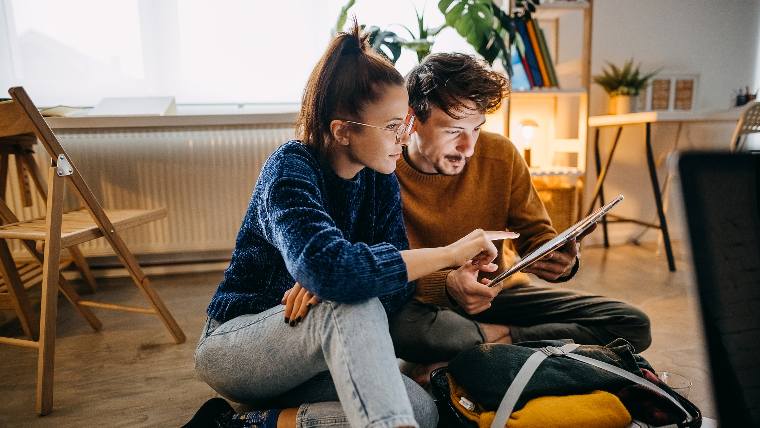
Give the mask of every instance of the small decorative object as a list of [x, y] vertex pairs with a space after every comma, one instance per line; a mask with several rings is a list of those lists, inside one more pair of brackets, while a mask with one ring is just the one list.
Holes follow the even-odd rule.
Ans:
[[609, 114], [623, 114], [635, 111], [636, 98], [642, 90], [646, 88], [648, 81], [660, 70], [641, 75], [640, 64], [634, 67], [632, 59], [628, 59], [621, 68], [607, 61], [608, 68], [602, 70], [602, 74], [593, 77], [594, 82], [603, 87], [610, 97]]
[[535, 136], [536, 129], [538, 128], [538, 123], [531, 119], [524, 119], [520, 122], [521, 128], [521, 132], [522, 140], [523, 156], [526, 162], [529, 167], [531, 166], [531, 155], [532, 143]]
[[733, 99], [735, 100], [734, 106], [739, 107], [744, 105], [752, 101], [756, 100], [758, 92], [757, 90], [754, 92], [750, 92], [749, 86], [745, 86], [745, 88], [741, 88], [734, 91]]
[[675, 73], [660, 73], [657, 77], [653, 78], [645, 93], [641, 95], [642, 103], [644, 110], [665, 111], [689, 111], [693, 110], [695, 106], [698, 84], [698, 75], [694, 74]]

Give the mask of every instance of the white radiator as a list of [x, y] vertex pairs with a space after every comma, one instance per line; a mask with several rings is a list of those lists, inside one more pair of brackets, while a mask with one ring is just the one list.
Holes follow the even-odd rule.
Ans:
[[[91, 129], [56, 130], [58, 138], [104, 208], [143, 208], [168, 207], [168, 215], [166, 219], [135, 228], [122, 234], [130, 249], [137, 254], [155, 254], [178, 253], [191, 257], [192, 253], [230, 252], [260, 170], [267, 157], [280, 145], [294, 136], [293, 126], [286, 124], [262, 125], [154, 128]], [[32, 208], [21, 208], [15, 166], [11, 163], [7, 200], [16, 214], [25, 219], [43, 215], [45, 209], [38, 200]], [[87, 256], [100, 256], [114, 254], [103, 238], [80, 246]], [[37, 145], [36, 158], [45, 176], [49, 159], [42, 145]], [[67, 207], [74, 208], [78, 200], [68, 194]], [[23, 250], [14, 242], [14, 254]]]

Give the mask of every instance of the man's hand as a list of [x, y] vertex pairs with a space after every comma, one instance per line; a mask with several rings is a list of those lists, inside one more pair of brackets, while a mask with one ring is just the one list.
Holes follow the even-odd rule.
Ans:
[[491, 280], [484, 278], [478, 283], [478, 274], [480, 271], [487, 272], [493, 272], [498, 269], [497, 265], [493, 263], [483, 265], [467, 263], [456, 270], [451, 271], [446, 278], [446, 288], [450, 297], [469, 314], [477, 314], [491, 307], [491, 302], [502, 289], [501, 285], [493, 288], [487, 287]]
[[597, 224], [594, 224], [575, 239], [570, 240], [564, 245], [557, 250], [551, 252], [530, 266], [521, 271], [533, 274], [544, 280], [551, 281], [556, 281], [569, 275], [572, 271], [579, 253], [580, 241], [586, 236], [595, 230]]
[[554, 251], [549, 253], [540, 260], [534, 263], [528, 267], [522, 270], [522, 272], [531, 273], [542, 279], [549, 281], [556, 281], [561, 278], [565, 277], [571, 273], [576, 262], [576, 258], [578, 253], [578, 243], [574, 239], [569, 241], [562, 247]]
[[285, 292], [283, 297], [281, 303], [285, 305], [285, 309], [284, 314], [285, 320], [290, 326], [294, 326], [305, 318], [310, 308], [320, 302], [319, 298], [296, 282], [294, 286]]

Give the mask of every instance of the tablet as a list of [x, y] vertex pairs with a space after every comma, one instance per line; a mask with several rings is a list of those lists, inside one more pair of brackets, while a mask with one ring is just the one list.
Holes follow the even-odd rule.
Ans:
[[605, 205], [599, 208], [583, 219], [574, 225], [567, 229], [526, 256], [513, 266], [497, 276], [489, 283], [489, 287], [495, 286], [513, 274], [529, 266], [542, 258], [549, 253], [561, 247], [568, 241], [576, 238], [596, 223], [614, 207], [624, 199], [622, 193]]

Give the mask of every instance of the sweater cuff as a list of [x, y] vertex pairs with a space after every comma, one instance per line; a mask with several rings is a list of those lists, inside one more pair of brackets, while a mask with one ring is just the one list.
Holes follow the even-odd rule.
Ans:
[[417, 280], [415, 298], [420, 301], [440, 306], [449, 307], [455, 306], [449, 299], [446, 290], [446, 279], [448, 274], [453, 270], [449, 269], [440, 270]]

